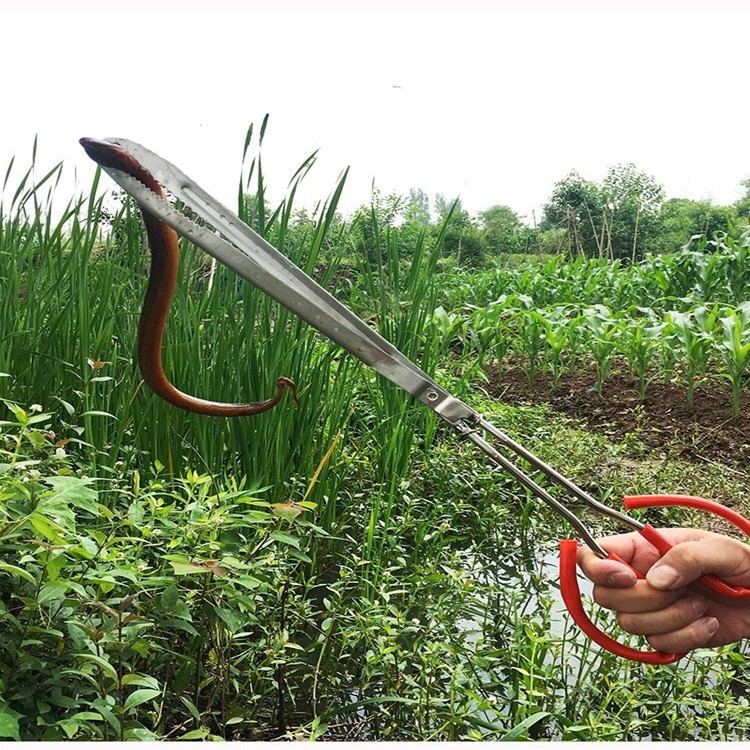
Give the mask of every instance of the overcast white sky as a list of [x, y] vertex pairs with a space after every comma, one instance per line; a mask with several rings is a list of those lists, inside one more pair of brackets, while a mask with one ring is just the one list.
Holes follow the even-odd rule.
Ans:
[[58, 11], [41, 1], [30, 11], [0, 5], [2, 92], [0, 127], [0, 172], [14, 153], [19, 166], [28, 164], [34, 135], [38, 133], [42, 167], [64, 159], [66, 173], [86, 188], [95, 169], [76, 142], [80, 136], [125, 136], [167, 157], [219, 198], [234, 206], [242, 145], [247, 126], [271, 113], [263, 164], [274, 195], [280, 197], [296, 166], [316, 148], [321, 152], [301, 201], [308, 206], [327, 196], [344, 166], [352, 167], [342, 207], [348, 211], [367, 201], [373, 180], [382, 190], [407, 193], [411, 186], [461, 199], [470, 212], [505, 203], [524, 216], [539, 212], [555, 182], [575, 168], [586, 178], [600, 181], [610, 164], [632, 161], [664, 185], [670, 197], [710, 198], [719, 203], [733, 202], [741, 193], [740, 181], [750, 177], [747, 43], [750, 13], [737, 9], [591, 9], [583, 6], [556, 11], [539, 2], [533, 10], [478, 6], [468, 10], [411, 7], [397, 11], [386, 1], [379, 10], [323, 8], [308, 11], [292, 1], [273, 10], [256, 6], [241, 10], [226, 2], [221, 10], [161, 8], [157, 10], [119, 9], [102, 1]]

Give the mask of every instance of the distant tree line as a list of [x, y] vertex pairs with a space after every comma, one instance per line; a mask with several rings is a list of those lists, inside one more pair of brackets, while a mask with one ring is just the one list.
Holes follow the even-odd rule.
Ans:
[[745, 196], [732, 206], [717, 205], [707, 200], [699, 201], [681, 198], [665, 199], [664, 189], [656, 180], [629, 163], [611, 167], [601, 184], [585, 180], [575, 170], [556, 184], [545, 207], [540, 229], [549, 238], [559, 237], [559, 250], [572, 256], [603, 257], [614, 259], [639, 260], [648, 252], [657, 253], [677, 250], [697, 235], [712, 238], [719, 233], [738, 234], [750, 223], [750, 179], [744, 181]]
[[[637, 261], [647, 254], [676, 251], [700, 235], [712, 239], [717, 235], [738, 236], [750, 226], [750, 178], [742, 182], [745, 194], [733, 205], [718, 205], [708, 200], [665, 198], [664, 188], [651, 176], [641, 171], [632, 163], [611, 166], [601, 183], [589, 181], [573, 171], [555, 184], [537, 225], [534, 217], [522, 217], [506, 205], [494, 205], [474, 215], [465, 210], [460, 201], [451, 201], [439, 193], [432, 200], [422, 189], [412, 189], [408, 196], [374, 190], [371, 202], [354, 211], [347, 236], [353, 250], [373, 261], [382, 250], [386, 241], [397, 245], [399, 255], [403, 257], [412, 254], [420, 237], [435, 234], [443, 228], [443, 253], [457, 264], [468, 267], [481, 267], [502, 254], [564, 254], [570, 257], [592, 257]], [[298, 217], [301, 224], [311, 220], [305, 213]]]

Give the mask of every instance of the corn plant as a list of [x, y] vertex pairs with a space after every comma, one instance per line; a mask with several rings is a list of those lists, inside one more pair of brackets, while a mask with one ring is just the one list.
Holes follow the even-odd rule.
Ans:
[[544, 339], [548, 356], [547, 365], [552, 377], [552, 389], [557, 388], [566, 363], [566, 355], [569, 362], [575, 355], [575, 345], [578, 329], [583, 320], [583, 316], [572, 314], [569, 306], [557, 306], [548, 311], [546, 315], [542, 315], [544, 330]]
[[705, 306], [701, 306], [692, 312], [684, 313], [673, 311], [669, 312], [667, 317], [668, 323], [666, 330], [668, 335], [677, 346], [677, 351], [681, 353], [681, 365], [687, 385], [687, 398], [689, 406], [693, 408], [695, 390], [704, 382], [708, 364], [714, 348], [712, 332], [716, 322], [717, 312], [715, 308], [710, 309]]
[[467, 323], [465, 317], [455, 312], [448, 313], [442, 306], [438, 306], [429, 320], [426, 332], [437, 339], [437, 344], [441, 352], [447, 352], [456, 347], [463, 349], [466, 343], [466, 335]]
[[734, 420], [740, 417], [740, 399], [745, 372], [750, 362], [750, 303], [746, 303], [736, 310], [727, 309], [725, 316], [720, 318], [720, 322], [722, 329], [722, 336], [718, 344], [718, 351], [726, 369], [725, 377], [730, 381], [732, 389], [732, 411]]
[[750, 232], [746, 232], [741, 240], [737, 241], [730, 237], [725, 238], [726, 266], [726, 273], [731, 302], [736, 303], [742, 300], [746, 300], [750, 295]]
[[597, 373], [596, 382], [594, 387], [597, 393], [601, 393], [603, 384], [610, 372], [617, 349], [618, 343], [623, 333], [624, 328], [622, 320], [617, 320], [605, 305], [595, 305], [582, 311], [583, 325], [589, 332], [591, 336], [587, 345], [590, 353], [594, 359]]
[[544, 315], [535, 309], [525, 309], [519, 311], [517, 319], [519, 327], [518, 337], [519, 348], [527, 363], [527, 376], [529, 384], [533, 384], [540, 368], [540, 359], [544, 348], [547, 325]]
[[666, 327], [667, 322], [655, 323], [653, 311], [646, 309], [646, 317], [637, 318], [628, 325], [619, 341], [618, 350], [626, 357], [632, 373], [638, 378], [640, 399], [644, 401], [648, 384], [648, 374], [658, 359], [663, 347], [663, 340], [662, 335]]
[[498, 363], [502, 363], [512, 346], [512, 335], [511, 327], [515, 312], [516, 299], [512, 296], [504, 295], [487, 306], [471, 309], [468, 318], [468, 329], [470, 336], [471, 349], [476, 353], [480, 364], [488, 358]]

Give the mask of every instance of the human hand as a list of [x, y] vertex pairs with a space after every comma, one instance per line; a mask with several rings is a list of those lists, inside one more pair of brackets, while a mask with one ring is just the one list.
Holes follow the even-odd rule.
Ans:
[[585, 545], [578, 549], [578, 563], [584, 573], [594, 584], [593, 597], [598, 604], [616, 612], [619, 626], [628, 633], [645, 636], [651, 647], [663, 652], [682, 653], [703, 646], [715, 647], [741, 640], [750, 635], [750, 600], [742, 600], [729, 604], [722, 604], [686, 587], [702, 574], [710, 573], [733, 585], [750, 587], [750, 546], [725, 536], [695, 529], [665, 529], [660, 532], [675, 546], [663, 556], [637, 532], [604, 538], [598, 541], [606, 551], [615, 554], [645, 576], [645, 580], [637, 580], [632, 570], [618, 561], [600, 558]]

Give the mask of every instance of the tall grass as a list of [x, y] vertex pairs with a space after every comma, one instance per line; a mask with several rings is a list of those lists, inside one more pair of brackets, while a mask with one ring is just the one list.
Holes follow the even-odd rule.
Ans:
[[[175, 381], [188, 391], [228, 401], [250, 401], [272, 392], [274, 379], [282, 373], [299, 381], [303, 398], [299, 410], [287, 402], [271, 417], [277, 428], [270, 431], [268, 418], [235, 422], [207, 419], [168, 408], [144, 388], [132, 357], [148, 259], [138, 215], [129, 200], [106, 222], [95, 182], [88, 198], [66, 208], [58, 222], [52, 224], [53, 206], [39, 202], [38, 194], [52, 173], [30, 188], [26, 174], [9, 208], [3, 207], [0, 252], [2, 259], [0, 367], [11, 375], [3, 395], [23, 403], [59, 398], [67, 404], [72, 416], [84, 416], [84, 440], [98, 448], [93, 455], [97, 465], [113, 467], [116, 462], [161, 462], [171, 474], [180, 473], [189, 454], [191, 464], [197, 456], [212, 470], [228, 469], [244, 476], [260, 476], [272, 484], [314, 461], [309, 431], [320, 421], [320, 403], [346, 403], [347, 397], [331, 398], [331, 392], [346, 386], [348, 378], [327, 378], [327, 365], [335, 353], [231, 273], [220, 269], [209, 289], [207, 258], [190, 246], [183, 246], [179, 285], [167, 333], [164, 364]], [[265, 233], [283, 237], [296, 183]], [[324, 237], [343, 184], [343, 177], [329, 204], [321, 209], [317, 230]], [[315, 263], [315, 247], [292, 245], [285, 248], [293, 258]], [[277, 436], [272, 444], [257, 439], [258, 434]], [[262, 197], [265, 188], [259, 180], [258, 195]]]
[[[410, 465], [410, 452], [416, 435], [431, 435], [435, 422], [407, 396], [372, 374], [285, 309], [184, 241], [182, 245], [178, 285], [167, 329], [164, 353], [165, 370], [181, 389], [213, 400], [254, 401], [270, 396], [277, 376], [288, 376], [299, 385], [299, 407], [288, 399], [272, 411], [247, 419], [217, 419], [176, 410], [153, 395], [143, 383], [134, 359], [136, 330], [149, 260], [138, 210], [128, 198], [112, 213], [105, 210], [98, 175], [88, 196], [70, 203], [55, 222], [51, 191], [43, 202], [40, 193], [59, 173], [60, 165], [33, 184], [33, 164], [6, 207], [0, 208], [0, 260], [0, 370], [11, 375], [0, 382], [0, 397], [24, 404], [39, 403], [53, 411], [58, 400], [69, 417], [53, 426], [62, 435], [82, 441], [80, 449], [97, 473], [105, 475], [131, 469], [168, 478], [179, 476], [194, 465], [212, 474], [239, 477], [252, 484], [268, 486], [272, 501], [298, 500], [305, 496], [310, 478], [334, 444], [342, 439], [381, 445], [377, 483], [368, 502], [364, 547], [376, 560], [387, 538], [383, 533], [397, 489]], [[261, 153], [266, 120], [258, 130], [248, 129], [239, 188], [239, 215], [323, 285], [331, 285], [348, 244], [349, 225], [336, 215], [347, 172], [342, 173], [328, 200], [319, 205], [311, 223], [295, 220], [295, 199], [300, 184], [315, 163], [315, 154], [305, 159], [288, 184], [285, 198], [270, 209]], [[359, 313], [429, 372], [436, 365], [437, 351], [432, 338], [421, 336], [435, 303], [434, 273], [441, 243], [421, 236], [408, 269], [402, 270], [393, 232], [379, 225], [373, 212], [373, 235], [378, 237], [377, 262], [360, 269], [361, 288], [352, 295]], [[309, 499], [319, 503], [324, 528], [335, 528], [338, 489], [347, 470], [335, 471], [335, 458], [320, 475]]]

